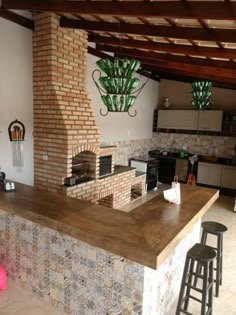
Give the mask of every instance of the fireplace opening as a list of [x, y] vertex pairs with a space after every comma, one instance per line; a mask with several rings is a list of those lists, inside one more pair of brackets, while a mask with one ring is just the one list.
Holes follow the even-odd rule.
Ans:
[[92, 152], [88, 151], [82, 151], [77, 155], [72, 158], [72, 165], [71, 170], [72, 176], [68, 178], [65, 180], [65, 184], [70, 186], [75, 185], [95, 179], [96, 175], [96, 154]]
[[110, 195], [109, 195], [105, 197], [98, 200], [98, 204], [106, 207], [112, 208], [113, 206], [113, 194], [112, 194]]
[[109, 156], [102, 156], [100, 157], [100, 161], [99, 176], [101, 177], [112, 173], [112, 155], [107, 155]]

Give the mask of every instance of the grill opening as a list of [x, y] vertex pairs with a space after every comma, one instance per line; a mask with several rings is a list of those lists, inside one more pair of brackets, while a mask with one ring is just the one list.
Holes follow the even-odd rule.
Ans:
[[104, 156], [100, 157], [100, 162], [99, 175], [100, 177], [103, 176], [110, 174], [111, 174], [112, 170], [112, 155], [108, 155], [110, 156]]

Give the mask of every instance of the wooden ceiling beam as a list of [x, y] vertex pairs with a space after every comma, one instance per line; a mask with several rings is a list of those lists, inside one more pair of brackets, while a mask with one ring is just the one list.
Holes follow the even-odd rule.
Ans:
[[104, 51], [116, 53], [118, 55], [131, 57], [148, 59], [153, 60], [158, 60], [178, 62], [181, 63], [198, 65], [203, 66], [208, 66], [220, 68], [232, 69], [236, 69], [236, 62], [229, 61], [225, 61], [201, 58], [184, 56], [167, 54], [163, 53], [159, 53], [152, 51], [146, 51], [137, 49], [133, 49], [114, 46], [105, 45], [101, 44], [96, 44], [96, 49], [100, 51]]
[[194, 1], [185, 6], [185, 4], [179, 1], [151, 1], [121, 1], [123, 2], [115, 1], [85, 1], [63, 0], [46, 0], [42, 1], [34, 0], [2, 0], [2, 8], [7, 9], [33, 10], [40, 11], [63, 12], [86, 14], [121, 16], [128, 16], [176, 18], [183, 18], [216, 19], [222, 20], [235, 19], [236, 17], [236, 3], [232, 2], [229, 8], [228, 3], [217, 1]]
[[155, 67], [168, 69], [171, 71], [179, 71], [188, 73], [192, 74], [193, 73], [197, 73], [201, 76], [205, 77], [207, 76], [211, 76], [220, 79], [220, 78], [227, 79], [229, 83], [230, 82], [235, 82], [236, 84], [236, 69], [226, 69], [213, 67], [205, 66], [193, 65], [170, 61], [162, 60], [152, 60], [140, 58], [138, 59], [141, 61], [142, 65], [144, 64], [149, 65]]
[[34, 22], [32, 20], [22, 16], [14, 12], [6, 10], [0, 8], [0, 17], [4, 18], [5, 19], [15, 23], [31, 30], [34, 30]]
[[111, 32], [116, 33], [145, 35], [152, 36], [164, 37], [180, 39], [186, 39], [208, 41], [220, 41], [232, 43], [235, 43], [236, 34], [236, 30], [230, 29], [207, 29], [192, 27], [165, 26], [160, 25], [160, 26], [149, 24], [137, 24], [125, 23], [99, 22], [94, 21], [70, 19], [66, 17], [61, 17], [60, 22], [60, 26], [70, 28], [81, 29], [89, 31], [98, 31]]
[[[165, 71], [163, 72], [160, 71], [156, 72], [156, 75], [160, 77], [160, 82], [162, 79], [178, 81], [180, 82], [191, 83], [196, 80], [196, 78], [189, 76], [181, 75], [177, 74], [169, 73]], [[226, 89], [230, 89], [235, 90], [236, 88], [236, 84], [225, 83], [221, 82], [214, 80], [216, 81], [212, 81], [213, 88], [214, 87], [222, 88]]]
[[127, 47], [144, 49], [149, 50], [160, 51], [172, 53], [190, 55], [220, 58], [231, 59], [236, 59], [236, 49], [223, 49], [211, 47], [195, 46], [175, 44], [168, 44], [149, 41], [145, 41], [128, 39], [121, 39], [102, 36], [96, 35], [88, 35], [88, 39], [90, 42], [107, 44], [116, 46], [121, 47]]
[[168, 66], [159, 65], [155, 65], [147, 63], [143, 60], [142, 65], [143, 67], [144, 65], [146, 69], [150, 69], [154, 72], [161, 73], [171, 74], [179, 76], [184, 76], [193, 78], [194, 80], [198, 79], [199, 80], [207, 80], [220, 82], [236, 86], [236, 77], [231, 79], [231, 78], [220, 76], [214, 74], [204, 73], [197, 71], [188, 70], [184, 69], [174, 69]]

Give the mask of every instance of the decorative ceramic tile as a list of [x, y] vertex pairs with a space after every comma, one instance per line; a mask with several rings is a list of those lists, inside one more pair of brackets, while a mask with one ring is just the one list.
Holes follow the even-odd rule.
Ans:
[[185, 148], [186, 151], [194, 154], [209, 155], [213, 155], [221, 157], [226, 157], [231, 158], [234, 153], [234, 147], [236, 144], [236, 137], [230, 137], [210, 136], [202, 135], [178, 134], [168, 133], [153, 133], [153, 137], [148, 139], [131, 140], [127, 140], [110, 142], [108, 144], [117, 146], [115, 151], [114, 149], [114, 163], [119, 164], [128, 165], [128, 159], [132, 157], [139, 156], [147, 155], [149, 150], [157, 149], [172, 150], [179, 150]]
[[0, 262], [6, 269], [10, 277], [17, 281], [20, 285], [28, 287], [57, 307], [72, 315], [116, 315], [120, 314], [135, 315], [141, 314], [146, 315], [156, 314], [162, 315], [170, 306], [177, 294], [185, 255], [188, 248], [198, 239], [200, 222], [196, 226], [176, 248], [171, 256], [156, 270], [150, 269], [139, 264], [90, 245], [42, 226], [13, 215], [0, 211]]

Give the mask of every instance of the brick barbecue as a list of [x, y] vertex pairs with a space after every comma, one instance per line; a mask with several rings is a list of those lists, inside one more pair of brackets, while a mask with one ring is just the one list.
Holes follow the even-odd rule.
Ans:
[[[35, 30], [33, 34], [34, 108], [34, 165], [35, 187], [46, 190], [66, 194], [71, 197], [82, 199], [116, 208], [120, 208], [131, 200], [131, 187], [138, 188], [142, 195], [145, 191], [145, 175], [136, 177], [135, 170], [127, 169], [123, 172], [114, 173], [114, 163], [112, 158], [112, 175], [99, 178], [99, 156], [113, 155], [114, 147], [100, 148], [100, 138], [94, 115], [86, 89], [86, 62], [88, 41], [86, 32], [79, 30], [60, 28], [59, 23], [59, 18], [56, 14], [48, 13], [34, 13]], [[65, 178], [72, 176], [72, 162], [75, 157], [85, 160], [89, 165], [91, 180], [71, 187], [64, 187]]]

